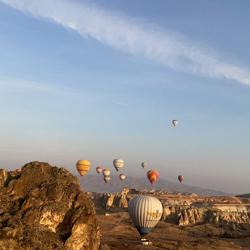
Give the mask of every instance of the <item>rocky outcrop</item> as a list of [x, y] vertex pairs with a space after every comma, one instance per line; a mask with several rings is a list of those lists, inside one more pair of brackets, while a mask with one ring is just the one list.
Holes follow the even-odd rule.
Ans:
[[63, 168], [53, 167], [46, 163], [34, 162], [26, 164], [21, 170], [9, 172], [0, 169], [0, 249], [24, 250], [29, 249], [46, 249], [83, 250], [81, 249], [95, 250], [99, 249], [100, 241], [100, 231], [95, 214], [95, 211], [92, 203], [86, 194], [80, 190], [78, 179]]
[[207, 214], [207, 210], [206, 209], [194, 208], [187, 208], [187, 209], [180, 210], [182, 211], [178, 214], [178, 225], [182, 225], [180, 226], [187, 225], [192, 224], [192, 225], [206, 222], [207, 218], [206, 219]]
[[119, 197], [118, 195], [118, 207], [121, 208], [128, 208], [128, 200], [127, 196], [129, 192], [129, 189], [128, 188], [124, 188], [121, 193]]
[[250, 220], [246, 209], [237, 207], [232, 208], [234, 207], [230, 206], [231, 210], [226, 209], [223, 205], [221, 210], [219, 207], [195, 207], [189, 206], [191, 207], [181, 206], [174, 206], [172, 207], [164, 207], [162, 220], [175, 221], [178, 225], [182, 226], [199, 224], [204, 223], [219, 224], [228, 223], [245, 224], [249, 224]]
[[123, 188], [123, 190], [119, 193], [114, 194], [110, 193], [105, 193], [101, 194], [97, 193], [92, 193], [91, 196], [93, 196], [93, 200], [97, 208], [100, 208], [108, 210], [113, 209], [125, 209], [125, 211], [128, 207], [128, 204], [131, 197], [129, 194], [129, 191], [131, 191], [127, 188]]
[[108, 210], [112, 207], [114, 202], [115, 196], [114, 194], [107, 194], [106, 201], [106, 209]]

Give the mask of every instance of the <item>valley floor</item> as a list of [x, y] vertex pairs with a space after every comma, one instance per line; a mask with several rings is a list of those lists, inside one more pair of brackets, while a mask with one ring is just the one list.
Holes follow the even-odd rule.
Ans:
[[250, 228], [247, 227], [242, 229], [244, 235], [239, 238], [227, 238], [225, 233], [226, 229], [207, 224], [192, 226], [182, 227], [164, 222], [159, 222], [147, 239], [153, 242], [153, 246], [142, 246], [140, 243], [140, 237], [136, 229], [134, 228], [127, 212], [122, 212], [110, 213], [110, 216], [106, 216], [101, 211], [97, 216], [101, 226], [102, 238], [101, 243], [105, 250], [104, 244], [108, 245], [109, 249], [113, 250], [117, 249], [122, 250], [150, 249], [151, 250], [165, 249], [174, 250], [235, 250], [239, 249], [244, 250], [250, 250]]

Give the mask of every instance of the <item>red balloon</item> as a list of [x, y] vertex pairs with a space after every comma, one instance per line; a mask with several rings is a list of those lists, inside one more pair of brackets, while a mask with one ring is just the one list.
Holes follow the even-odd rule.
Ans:
[[149, 170], [147, 173], [147, 177], [151, 184], [152, 184], [158, 180], [159, 176], [159, 175], [158, 171], [154, 170]]
[[185, 178], [181, 175], [179, 175], [178, 178], [179, 182], [182, 183], [184, 179]]

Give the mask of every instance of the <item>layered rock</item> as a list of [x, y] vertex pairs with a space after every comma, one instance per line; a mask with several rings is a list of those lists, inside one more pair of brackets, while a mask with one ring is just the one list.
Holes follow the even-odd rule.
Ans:
[[16, 249], [20, 250], [25, 249], [50, 249], [95, 250], [99, 249], [100, 239], [100, 231], [95, 214], [95, 210], [92, 203], [85, 192], [81, 192], [78, 179], [63, 168], [53, 167], [46, 163], [34, 162], [25, 165], [21, 170], [9, 172], [0, 169], [0, 249]]
[[248, 224], [250, 223], [250, 220], [246, 209], [242, 208], [232, 208], [233, 211], [225, 210], [221, 210], [217, 207], [205, 207], [207, 206], [196, 208], [198, 207], [191, 207], [174, 206], [172, 207], [164, 207], [163, 214], [163, 220], [170, 220], [175, 221], [178, 225], [183, 226], [188, 225], [192, 225], [204, 223], [218, 224], [225, 223]]
[[162, 220], [177, 224], [181, 226], [200, 224], [204, 223], [219, 224], [231, 223], [232, 224], [249, 224], [249, 209], [247, 209], [247, 204], [241, 202], [241, 200], [236, 197], [224, 197], [198, 196], [194, 194], [186, 194], [163, 192], [162, 190], [158, 191], [137, 191], [139, 190], [124, 188], [121, 193], [111, 194], [95, 194], [95, 203], [107, 209], [112, 209], [116, 212], [118, 208], [127, 209], [129, 200], [136, 195], [142, 194], [147, 195], [152, 195], [152, 194], [160, 200], [163, 206], [163, 211]]
[[97, 193], [93, 193], [91, 194], [94, 198], [94, 202], [97, 207], [108, 210], [118, 208], [122, 209], [126, 209], [128, 208], [128, 204], [131, 197], [129, 194], [129, 191], [131, 191], [127, 188], [125, 188], [119, 193], [114, 194], [110, 193], [105, 193], [101, 194]]

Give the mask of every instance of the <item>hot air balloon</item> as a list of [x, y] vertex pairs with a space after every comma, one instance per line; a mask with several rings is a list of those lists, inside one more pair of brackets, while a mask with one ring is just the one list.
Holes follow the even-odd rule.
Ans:
[[161, 203], [157, 198], [150, 196], [138, 195], [133, 198], [129, 203], [128, 211], [131, 218], [134, 224], [141, 236], [143, 236], [147, 234], [154, 228], [161, 218], [163, 210], [162, 204]]
[[86, 160], [79, 160], [78, 162], [77, 160], [76, 167], [80, 175], [83, 176], [87, 174], [91, 166], [91, 165], [90, 161]]
[[179, 182], [182, 183], [184, 179], [183, 175], [179, 175], [178, 178]]
[[178, 120], [172, 120], [172, 123], [175, 128], [178, 124]]
[[122, 181], [126, 179], [126, 175], [122, 174], [120, 174], [119, 177], [120, 180]]
[[147, 163], [146, 162], [142, 162], [141, 164], [142, 168], [146, 168], [147, 167]]
[[115, 159], [113, 162], [114, 168], [115, 166], [116, 171], [120, 171], [118, 170], [124, 167], [124, 161], [121, 159]]
[[108, 169], [103, 169], [103, 172], [102, 170], [104, 177], [110, 176], [110, 170]]
[[104, 176], [104, 180], [106, 184], [108, 182], [111, 180], [111, 177], [109, 176]]
[[98, 174], [102, 173], [103, 169], [99, 166], [97, 168], [96, 166], [96, 171]]
[[149, 170], [147, 173], [147, 177], [151, 184], [151, 185], [158, 180], [159, 176], [159, 175], [158, 171], [154, 170]]

